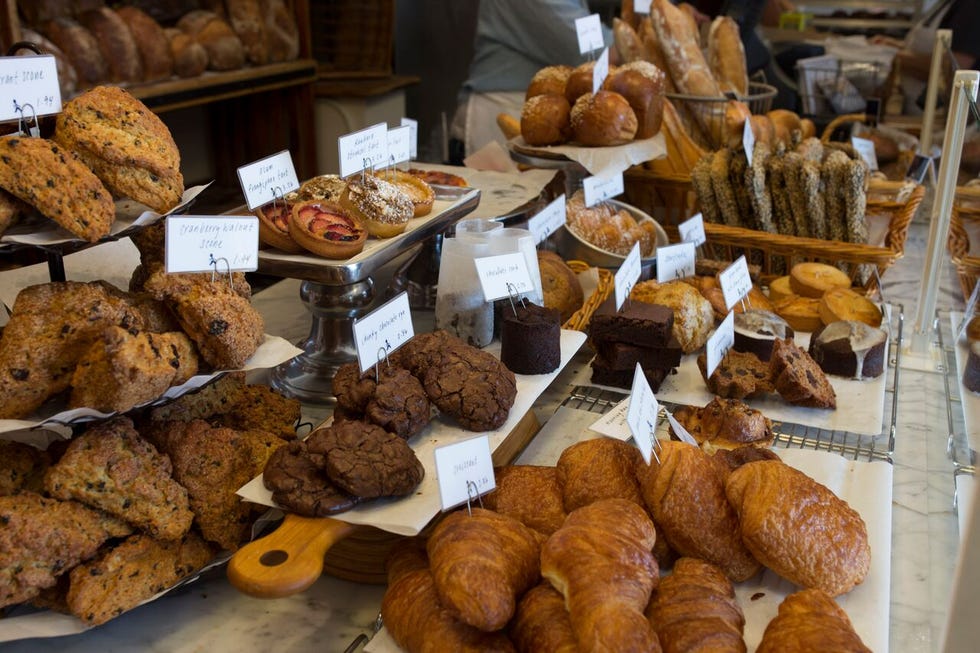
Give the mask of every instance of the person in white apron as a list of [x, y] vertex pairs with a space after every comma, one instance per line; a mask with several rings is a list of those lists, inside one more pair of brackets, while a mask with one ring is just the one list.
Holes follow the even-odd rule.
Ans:
[[[592, 14], [585, 0], [480, 0], [473, 58], [468, 77], [460, 93], [459, 103], [450, 132], [450, 162], [457, 163], [494, 139], [505, 146], [506, 141], [495, 120], [499, 113], [508, 113], [519, 120], [526, 89], [535, 72], [547, 66], [563, 64], [575, 66], [587, 60], [579, 50], [574, 20]], [[603, 25], [604, 44], [613, 45], [611, 29]]]

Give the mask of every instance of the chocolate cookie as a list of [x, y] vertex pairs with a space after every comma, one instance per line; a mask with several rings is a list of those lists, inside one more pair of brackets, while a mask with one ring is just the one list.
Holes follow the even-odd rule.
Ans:
[[372, 498], [386, 496], [401, 496], [411, 493], [421, 481], [424, 475], [424, 469], [414, 452], [404, 440], [371, 423], [352, 421], [346, 421], [316, 430], [307, 440], [308, 452], [323, 460], [327, 475], [339, 487], [361, 498]]
[[263, 480], [265, 485], [272, 493], [273, 500], [284, 509], [304, 517], [321, 517], [336, 514], [351, 509], [357, 502], [359, 498], [351, 496], [331, 483], [323, 468], [323, 456], [309, 454], [305, 442], [294, 440], [276, 450], [269, 459], [264, 470]]
[[427, 425], [431, 417], [431, 406], [420, 381], [404, 368], [382, 366], [380, 378], [373, 395], [368, 401], [365, 408], [365, 415], [369, 421], [406, 440], [414, 435]]
[[364, 374], [360, 373], [358, 363], [356, 361], [340, 365], [332, 381], [332, 392], [337, 399], [337, 405], [352, 413], [361, 414], [365, 412], [368, 402], [375, 394], [376, 382], [373, 368]]
[[392, 364], [407, 369], [418, 378], [422, 379], [428, 367], [440, 361], [445, 353], [454, 350], [469, 347], [465, 342], [443, 330], [439, 330], [429, 333], [417, 334], [391, 356]]
[[441, 351], [434, 363], [430, 364], [423, 378], [423, 386], [431, 401], [443, 412], [456, 419], [463, 428], [474, 431], [486, 431], [499, 428], [506, 420], [516, 397], [516, 380], [514, 374], [492, 355], [472, 347], [459, 347]]

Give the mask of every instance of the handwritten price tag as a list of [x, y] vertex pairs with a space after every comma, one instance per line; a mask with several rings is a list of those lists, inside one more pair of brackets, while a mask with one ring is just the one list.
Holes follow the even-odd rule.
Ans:
[[258, 206], [263, 205], [300, 187], [291, 156], [288, 150], [284, 150], [276, 154], [271, 155], [253, 163], [239, 167], [237, 171], [241, 187], [245, 196], [247, 206], [251, 210]]
[[392, 353], [414, 336], [414, 331], [407, 292], [402, 292], [370, 313], [354, 322], [352, 328], [360, 369], [362, 373]]
[[586, 207], [591, 207], [600, 202], [618, 196], [624, 192], [624, 180], [621, 172], [608, 177], [592, 176], [588, 177], [583, 180], [583, 188]]
[[718, 275], [727, 309], [731, 310], [736, 303], [749, 293], [752, 288], [752, 282], [744, 254]]
[[744, 123], [742, 141], [744, 150], [749, 167], [752, 165], [755, 141], [755, 137], [750, 120], [746, 119]]
[[534, 288], [526, 260], [521, 252], [473, 259], [486, 301], [492, 301], [506, 297], [512, 293], [521, 294], [531, 292]]
[[678, 244], [656, 248], [657, 281], [663, 283], [695, 275], [695, 245], [690, 242], [683, 242]]
[[857, 137], [851, 137], [852, 145], [856, 151], [866, 163], [871, 171], [878, 171], [878, 164], [874, 142], [868, 139]]
[[418, 121], [409, 118], [403, 117], [400, 122], [401, 126], [408, 126], [410, 129], [410, 138], [409, 142], [410, 146], [410, 158], [413, 160], [417, 158], [417, 147]]
[[657, 422], [659, 407], [658, 402], [648, 383], [639, 363], [637, 363], [635, 371], [627, 415], [627, 423], [646, 463], [650, 463], [655, 442], [655, 426]]
[[678, 229], [681, 241], [693, 243], [695, 247], [703, 245], [706, 241], [703, 218], [701, 213], [698, 213], [678, 225]]
[[598, 420], [591, 425], [590, 429], [606, 436], [625, 441], [629, 439], [632, 434], [627, 420], [627, 416], [629, 405], [628, 399], [624, 399], [606, 413]]
[[490, 491], [495, 488], [495, 481], [492, 458], [488, 435], [483, 435], [460, 442], [436, 448], [434, 452], [435, 463], [441, 502], [443, 511], [449, 510], [468, 501], [475, 502], [477, 497]]
[[24, 108], [24, 120], [34, 117], [59, 113], [62, 109], [62, 101], [57, 73], [56, 61], [53, 55], [22, 56], [0, 57], [0, 122], [17, 120], [22, 116], [17, 107]]
[[709, 378], [732, 346], [734, 341], [734, 312], [729, 312], [725, 318], [709, 338], [706, 344], [706, 367]]
[[609, 48], [604, 48], [602, 53], [598, 58], [593, 69], [593, 74], [592, 93], [595, 94], [601, 89], [609, 71]]
[[587, 54], [596, 50], [604, 47], [604, 43], [600, 19], [598, 14], [594, 14], [574, 20], [575, 24], [579, 47], [581, 54]]
[[621, 307], [640, 277], [641, 271], [640, 248], [637, 241], [626, 259], [614, 275], [614, 287], [616, 306], [617, 312]]
[[345, 177], [361, 171], [368, 167], [378, 167], [386, 164], [388, 158], [387, 145], [387, 124], [382, 122], [364, 129], [338, 138], [340, 176]]
[[566, 196], [562, 194], [534, 216], [528, 220], [528, 230], [532, 233], [536, 245], [541, 242], [566, 223]]
[[167, 273], [215, 271], [219, 276], [229, 271], [253, 271], [257, 269], [258, 233], [258, 218], [254, 216], [223, 216], [172, 216], [166, 221], [165, 242], [165, 268]]
[[388, 157], [387, 164], [392, 165], [407, 161], [411, 158], [411, 126], [405, 125], [388, 130], [387, 137]]

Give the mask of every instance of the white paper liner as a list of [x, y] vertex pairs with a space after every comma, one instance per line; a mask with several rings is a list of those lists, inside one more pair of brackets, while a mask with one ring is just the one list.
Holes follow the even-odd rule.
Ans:
[[[0, 420], [0, 433], [4, 439], [14, 439], [25, 441], [31, 436], [25, 429], [52, 429], [66, 437], [70, 436], [70, 429], [60, 428], [95, 419], [107, 418], [119, 413], [103, 413], [87, 408], [82, 408], [69, 410], [56, 408], [46, 405], [39, 413], [31, 418], [22, 420]], [[273, 367], [291, 359], [304, 351], [282, 338], [265, 334], [262, 343], [241, 369], [246, 371]], [[169, 388], [161, 397], [140, 405], [140, 407], [165, 403], [200, 387], [215, 378], [221, 371], [213, 374], [196, 375], [183, 384]], [[37, 434], [37, 438], [47, 438], [43, 430]], [[15, 432], [16, 437], [7, 437], [7, 432]]]
[[666, 148], [664, 136], [662, 132], [648, 139], [636, 140], [619, 146], [599, 147], [587, 147], [572, 145], [544, 146], [529, 146], [520, 135], [510, 141], [511, 147], [521, 154], [532, 156], [538, 155], [551, 160], [555, 160], [564, 157], [581, 165], [592, 175], [606, 177], [625, 172], [629, 167], [666, 156]]
[[[876, 436], [881, 434], [884, 411], [884, 399], [889, 362], [888, 350], [889, 342], [885, 343], [885, 368], [882, 374], [874, 379], [859, 380], [830, 375], [826, 375], [836, 393], [837, 408], [833, 410], [795, 406], [784, 401], [776, 393], [760, 398], [745, 399], [747, 404], [763, 413], [772, 420], [831, 430]], [[697, 366], [697, 354], [684, 356], [676, 374], [668, 375], [655, 395], [660, 400], [695, 406], [705, 406], [716, 396], [708, 390]], [[806, 351], [810, 338], [810, 333], [796, 333], [795, 343]]]
[[964, 416], [964, 426], [969, 442], [970, 448], [974, 451], [980, 451], [980, 395], [967, 390], [962, 381], [969, 353], [969, 344], [965, 336], [960, 337], [957, 330], [964, 318], [964, 314], [960, 311], [950, 311], [949, 316], [952, 334], [956, 339], [954, 349], [956, 364], [956, 378], [959, 385], [961, 400]]
[[[881, 653], [888, 651], [889, 631], [892, 492], [892, 466], [884, 462], [864, 462], [847, 460], [837, 454], [821, 451], [775, 448], [775, 452], [788, 464], [804, 472], [833, 491], [859, 513], [866, 523], [872, 555], [870, 571], [864, 582], [849, 593], [837, 598], [838, 604], [846, 611], [862, 641], [872, 650]], [[767, 623], [776, 615], [779, 604], [785, 596], [797, 590], [796, 586], [780, 578], [772, 571], [767, 570], [756, 577], [735, 586], [737, 599], [746, 619], [744, 637], [750, 653], [757, 648]], [[523, 464], [554, 465], [562, 451], [572, 443], [595, 436], [586, 428], [600, 416], [596, 413], [562, 406], [549, 420], [516, 462]], [[394, 653], [402, 651], [383, 628], [363, 650], [373, 653]]]
[[[53, 221], [41, 216], [32, 217], [11, 227], [0, 238], [0, 251], [7, 245], [12, 244], [42, 246], [52, 246], [69, 242], [82, 242], [79, 238], [61, 227]], [[164, 216], [178, 212], [209, 186], [210, 182], [206, 184], [184, 189], [180, 203], [165, 214], [159, 214], [132, 199], [124, 199], [116, 201], [116, 217], [110, 228], [110, 237], [116, 238], [132, 227], [138, 227], [152, 224]]]
[[962, 542], [967, 532], [975, 498], [976, 486], [976, 477], [972, 474], [963, 473], [955, 476], [956, 506], [959, 536]]
[[[440, 414], [419, 434], [413, 437], [410, 443], [425, 468], [425, 475], [422, 482], [411, 497], [366, 502], [349, 511], [334, 516], [334, 518], [353, 524], [369, 525], [397, 534], [410, 536], [417, 535], [441, 509], [441, 505], [434, 459], [434, 448], [472, 438], [478, 434], [462, 430], [452, 419]], [[557, 370], [548, 374], [534, 375], [517, 375], [517, 396], [506, 423], [497, 430], [488, 432], [492, 452], [502, 443], [586, 340], [585, 334], [579, 331], [561, 330], [561, 361]], [[237, 493], [249, 502], [275, 507], [271, 494], [265, 487], [261, 475], [241, 488]], [[499, 341], [485, 348], [495, 355], [499, 355]]]

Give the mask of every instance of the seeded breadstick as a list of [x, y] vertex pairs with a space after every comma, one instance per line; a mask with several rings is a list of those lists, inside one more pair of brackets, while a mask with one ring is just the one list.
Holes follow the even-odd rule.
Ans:
[[753, 152], [752, 165], [746, 169], [745, 182], [755, 218], [756, 228], [764, 232], [775, 233], [776, 227], [773, 217], [773, 209], [771, 196], [767, 181], [767, 163], [771, 155], [771, 150], [768, 144], [761, 141], [756, 141]]
[[848, 161], [846, 165], [844, 177], [844, 187], [845, 211], [848, 242], [861, 243], [867, 244], [868, 240], [868, 229], [865, 214], [867, 198], [866, 191], [868, 168], [862, 159]]
[[714, 223], [722, 222], [721, 214], [716, 201], [712, 184], [710, 170], [715, 153], [709, 152], [700, 158], [692, 169], [691, 174], [692, 184], [700, 205], [702, 216], [705, 222]]
[[807, 218], [807, 200], [803, 190], [801, 178], [802, 157], [795, 152], [787, 152], [783, 159], [783, 167], [784, 185], [786, 189], [795, 229], [795, 235], [808, 237], [811, 233]]
[[811, 137], [803, 140], [796, 148], [796, 151], [806, 160], [815, 162], [819, 164], [823, 160], [824, 150], [822, 142], [817, 137]]
[[784, 235], [795, 235], [795, 226], [785, 184], [784, 173], [783, 156], [774, 153], [768, 160], [767, 168], [769, 177], [769, 186], [772, 203], [772, 210], [777, 232]]
[[741, 219], [740, 225], [753, 229], [758, 229], [753, 213], [745, 180], [745, 176], [748, 163], [743, 150], [732, 151], [729, 178]]
[[848, 158], [853, 159], [860, 158], [850, 143], [830, 141], [824, 144], [825, 146], [825, 151], [836, 150], [845, 154]]
[[821, 167], [821, 171], [825, 192], [824, 196], [825, 204], [825, 218], [827, 225], [827, 237], [831, 240], [846, 242], [847, 238], [846, 212], [844, 191], [845, 179], [849, 160], [845, 153], [833, 148], [826, 157]]
[[804, 159], [800, 171], [800, 178], [802, 190], [806, 201], [806, 214], [809, 227], [809, 237], [828, 239], [828, 232], [825, 211], [824, 197], [825, 190], [822, 179], [819, 161]]
[[715, 196], [724, 223], [731, 226], [742, 226], [732, 186], [729, 177], [729, 170], [732, 156], [731, 149], [723, 148], [715, 153], [711, 167], [711, 178]]

